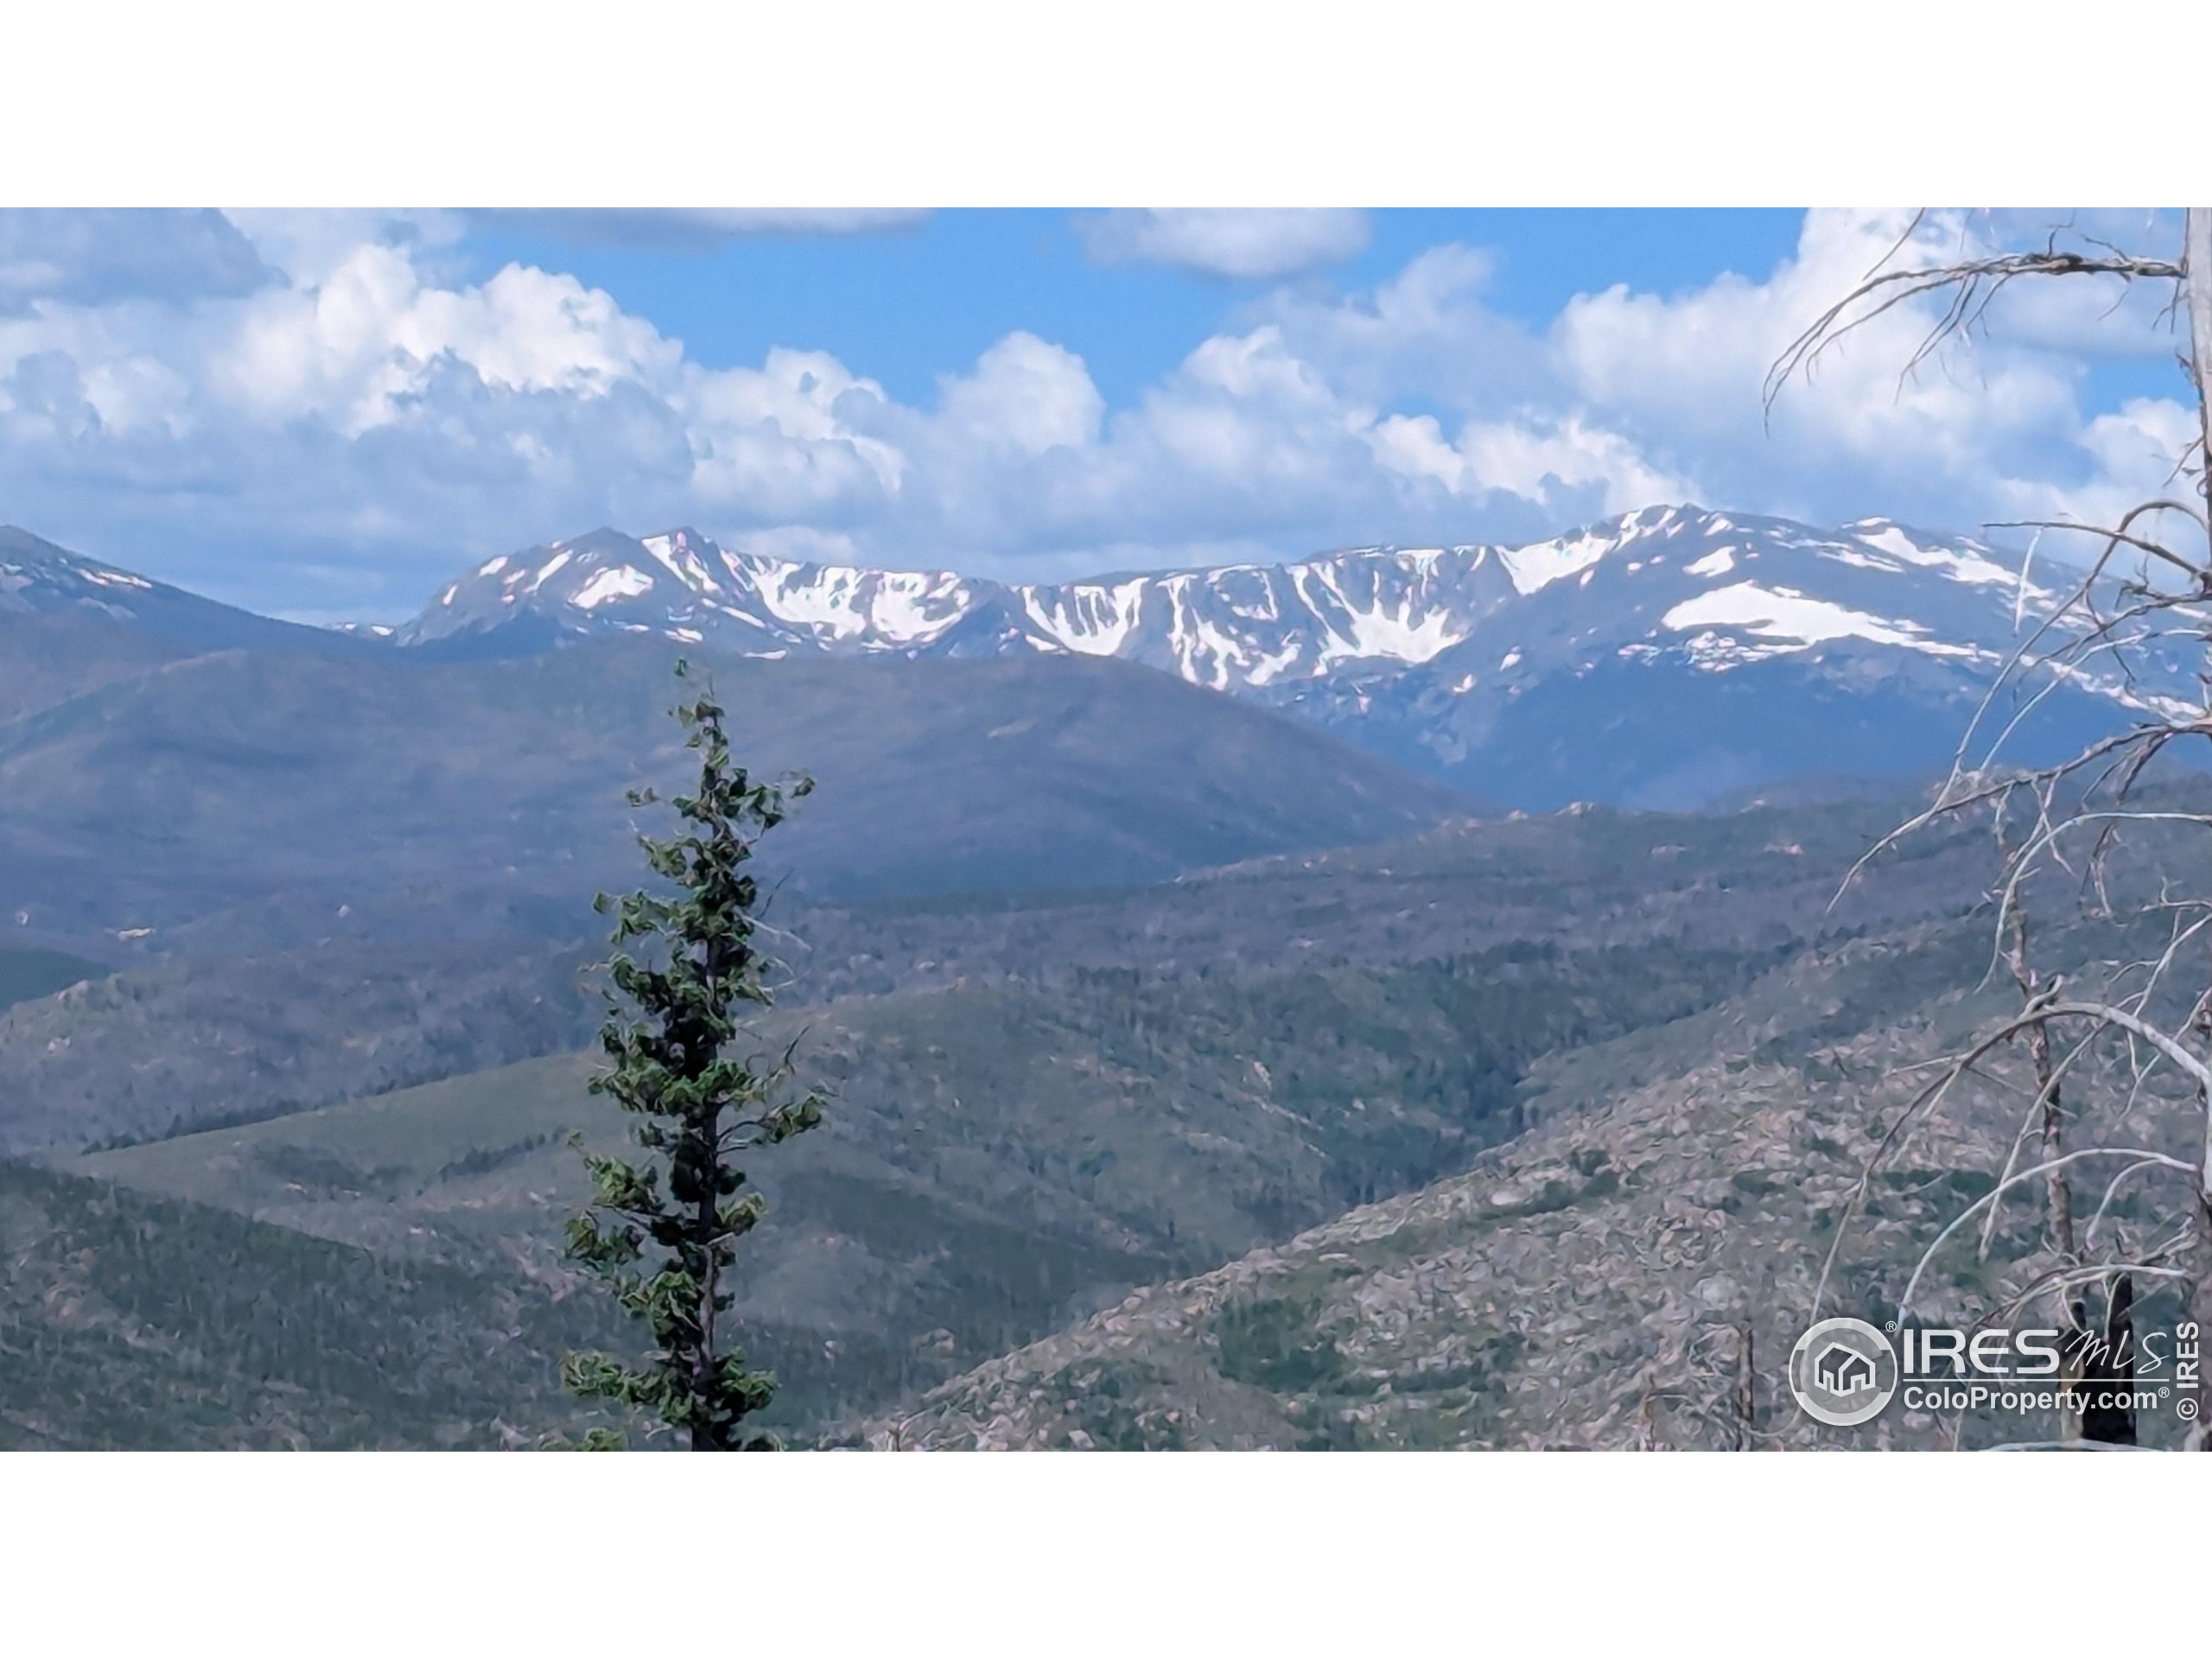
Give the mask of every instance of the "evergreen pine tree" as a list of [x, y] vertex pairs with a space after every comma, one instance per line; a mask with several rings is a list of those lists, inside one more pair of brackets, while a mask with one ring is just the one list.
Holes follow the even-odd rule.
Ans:
[[[601, 1351], [569, 1354], [563, 1379], [575, 1393], [650, 1411], [700, 1450], [773, 1450], [775, 1441], [744, 1425], [771, 1402], [774, 1377], [748, 1368], [727, 1312], [734, 1300], [725, 1283], [740, 1241], [760, 1221], [766, 1205], [734, 1159], [817, 1126], [822, 1117], [819, 1096], [794, 1090], [791, 1051], [770, 1065], [741, 1056], [741, 1015], [772, 1001], [766, 976], [775, 964], [755, 944], [761, 896], [749, 866], [758, 838], [785, 818], [787, 801], [811, 790], [803, 777], [785, 787], [757, 782], [730, 757], [721, 709], [709, 688], [672, 711], [701, 760], [696, 790], [669, 801], [680, 823], [671, 839], [638, 836], [650, 868], [674, 889], [597, 897], [595, 909], [616, 918], [607, 970], [614, 988], [601, 1039], [612, 1064], [589, 1084], [632, 1115], [639, 1160], [586, 1153], [594, 1198], [567, 1229], [569, 1255], [606, 1282], [620, 1305], [648, 1325], [654, 1345], [636, 1365]], [[585, 1440], [593, 1448], [620, 1446], [620, 1434], [602, 1428]], [[632, 805], [654, 804], [652, 790], [633, 790]]]

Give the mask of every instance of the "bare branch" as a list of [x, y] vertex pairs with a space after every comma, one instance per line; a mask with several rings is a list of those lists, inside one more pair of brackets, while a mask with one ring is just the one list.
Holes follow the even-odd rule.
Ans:
[[[1929, 1263], [1944, 1243], [1986, 1205], [1993, 1203], [2006, 1188], [2052, 1170], [2092, 1157], [2126, 1156], [2194, 1174], [2199, 1172], [2184, 1161], [2140, 1148], [2094, 1147], [2082, 1148], [2018, 1173], [1962, 1210], [1933, 1240], [1916, 1263], [1897, 1306], [1897, 1319], [1904, 1322], [1914, 1294]], [[2098, 1268], [2083, 1270], [2094, 1277], [2106, 1270]]]
[[1769, 414], [1789, 378], [1806, 376], [1829, 346], [1898, 307], [1928, 296], [1948, 294], [1947, 308], [1905, 364], [1903, 374], [1908, 378], [1948, 337], [1973, 331], [2002, 289], [2024, 276], [2111, 276], [2128, 283], [2140, 280], [2180, 281], [2185, 272], [2180, 264], [2118, 252], [2091, 256], [2058, 249], [2054, 243], [2036, 252], [2003, 254], [1946, 264], [1872, 275], [1830, 308], [1791, 342], [1770, 369], [1763, 391], [1763, 409]]

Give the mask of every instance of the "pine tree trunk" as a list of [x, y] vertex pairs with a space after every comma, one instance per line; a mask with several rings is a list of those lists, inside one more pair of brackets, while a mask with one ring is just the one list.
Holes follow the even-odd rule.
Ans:
[[[718, 1358], [715, 1350], [716, 1300], [719, 1288], [718, 1266], [713, 1244], [718, 1223], [715, 1176], [717, 1173], [716, 1144], [719, 1138], [718, 1123], [711, 1122], [701, 1129], [700, 1189], [694, 1220], [695, 1235], [702, 1264], [702, 1303], [699, 1317], [699, 1341], [693, 1360], [694, 1400], [705, 1401], [716, 1398], [713, 1382]], [[691, 1431], [691, 1451], [718, 1451], [727, 1449], [718, 1421], [694, 1421]]]

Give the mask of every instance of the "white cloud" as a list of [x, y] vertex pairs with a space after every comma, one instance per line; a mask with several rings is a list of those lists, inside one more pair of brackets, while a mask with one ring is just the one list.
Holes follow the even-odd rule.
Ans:
[[366, 245], [386, 244], [408, 248], [418, 260], [428, 251], [450, 246], [467, 231], [466, 216], [448, 210], [325, 209], [227, 209], [224, 215], [252, 245], [262, 259], [288, 275], [295, 284], [310, 287], [320, 283]]
[[1496, 262], [1488, 251], [1454, 244], [1427, 249], [1371, 293], [1324, 296], [1287, 289], [1268, 296], [1255, 313], [1273, 323], [1302, 358], [1319, 365], [1347, 396], [1377, 404], [1417, 398], [1452, 411], [1493, 410], [1531, 396], [1552, 393], [1553, 373], [1542, 346], [1522, 324], [1491, 309], [1486, 296]]
[[943, 380], [938, 419], [969, 442], [1040, 454], [1053, 448], [1084, 448], [1096, 442], [1104, 412], [1103, 402], [1079, 356], [1025, 331], [1007, 335], [982, 353], [971, 374]]
[[1433, 478], [1455, 495], [1480, 499], [1501, 493], [1542, 506], [1595, 493], [1606, 514], [1625, 512], [1652, 503], [1691, 501], [1700, 493], [1694, 484], [1648, 461], [1630, 441], [1615, 432], [1592, 428], [1578, 416], [1556, 419], [1528, 414], [1516, 420], [1467, 422], [1454, 445], [1446, 443], [1434, 417], [1391, 416], [1377, 424], [1372, 435], [1376, 454], [1384, 465], [1408, 476]]
[[[1993, 313], [1988, 336], [1899, 385], [1927, 316], [1898, 314], [1853, 336], [1762, 426], [1758, 389], [1773, 355], [1903, 232], [1899, 216], [1817, 213], [1777, 268], [1663, 296], [1618, 288], [1580, 296], [1534, 327], [1492, 306], [1489, 255], [1461, 246], [1429, 249], [1376, 289], [1332, 297], [1306, 287], [1256, 295], [1226, 327], [1112, 407], [1077, 353], [1035, 333], [1011, 330], [912, 403], [832, 353], [782, 346], [753, 364], [708, 368], [645, 319], [564, 272], [513, 264], [479, 281], [458, 274], [452, 216], [235, 216], [267, 275], [236, 292], [218, 283], [120, 296], [97, 284], [0, 316], [0, 493], [8, 517], [124, 563], [265, 607], [402, 614], [460, 564], [603, 523], [644, 530], [685, 521], [745, 546], [817, 558], [1039, 575], [1296, 554], [1333, 544], [1530, 537], [1654, 502], [1685, 500], [1834, 523], [1878, 512], [1941, 529], [1999, 518], [2101, 516], [2162, 488], [2189, 429], [2177, 404], [2151, 397], [2088, 407], [2082, 350], [2133, 350], [2091, 293]], [[1915, 232], [1923, 253], [1990, 245], [2007, 224], [1950, 216]]]
[[28, 308], [41, 301], [79, 304], [111, 302], [126, 298], [190, 299], [245, 295], [275, 278], [247, 238], [224, 216], [211, 210], [49, 210], [0, 208], [0, 315]]
[[275, 419], [312, 415], [329, 421], [348, 438], [397, 422], [444, 364], [466, 367], [489, 390], [583, 395], [603, 393], [619, 381], [668, 384], [682, 364], [681, 348], [642, 320], [625, 315], [606, 292], [588, 289], [570, 276], [509, 265], [482, 285], [455, 289], [429, 284], [404, 249], [374, 243], [361, 245], [312, 289], [296, 287], [261, 296], [244, 306], [231, 336], [209, 365], [213, 385]]
[[[1908, 374], [1904, 372], [1940, 316], [1936, 300], [1900, 306], [1849, 334], [1781, 391], [1769, 434], [1762, 426], [1760, 393], [1768, 370], [1806, 325], [1853, 288], [1907, 233], [1910, 214], [1818, 212], [1808, 215], [1796, 253], [1762, 280], [1726, 274], [1701, 289], [1666, 297], [1618, 287], [1570, 301], [1550, 331], [1549, 343], [1563, 391], [1622, 431], [1665, 450], [1696, 454], [1706, 487], [1727, 504], [1837, 518], [1880, 512], [1959, 528], [2007, 515], [2023, 500], [2082, 505], [2108, 498], [2122, 480], [2111, 468], [2127, 447], [2098, 440], [2082, 404], [2085, 350], [2139, 352], [2151, 289], [2128, 300], [2113, 283], [2070, 279], [2021, 282], [2005, 290], [1973, 337], [1957, 339]], [[1897, 256], [1897, 266], [1931, 264], [1996, 250], [1988, 217], [1945, 213], [1924, 217]], [[2116, 299], [2135, 308], [2132, 322], [2111, 314]], [[2128, 487], [2143, 475], [2131, 464]]]
[[899, 494], [907, 462], [897, 447], [868, 432], [890, 404], [879, 385], [855, 376], [829, 353], [779, 349], [770, 352], [763, 368], [692, 372], [668, 396], [672, 410], [683, 422], [694, 461], [690, 479], [698, 503], [724, 512], [741, 511], [757, 526], [880, 508]]
[[1075, 223], [1090, 256], [1101, 263], [1147, 262], [1228, 278], [1274, 278], [1348, 258], [1367, 246], [1370, 233], [1367, 213], [1358, 209], [1128, 209], [1077, 215]]

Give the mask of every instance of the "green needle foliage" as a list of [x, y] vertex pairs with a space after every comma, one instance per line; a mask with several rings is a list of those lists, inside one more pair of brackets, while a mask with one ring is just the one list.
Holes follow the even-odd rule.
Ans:
[[[721, 709], [709, 689], [673, 712], [701, 759], [696, 791], [671, 799], [681, 831], [667, 841], [639, 836], [648, 865], [675, 890], [598, 896], [594, 908], [617, 918], [607, 969], [614, 987], [601, 1040], [613, 1064], [589, 1084], [633, 1115], [640, 1160], [586, 1154], [594, 1198], [567, 1227], [568, 1254], [606, 1282], [620, 1305], [650, 1326], [654, 1347], [634, 1366], [603, 1352], [573, 1353], [563, 1360], [563, 1382], [577, 1394], [649, 1411], [701, 1451], [775, 1449], [773, 1440], [743, 1427], [773, 1395], [773, 1376], [748, 1369], [727, 1313], [734, 1299], [724, 1285], [740, 1241], [761, 1220], [766, 1204], [732, 1160], [817, 1126], [822, 1116], [820, 1097], [792, 1090], [792, 1049], [772, 1061], [757, 1053], [742, 1057], [741, 1013], [772, 1001], [764, 976], [775, 964], [754, 944], [761, 895], [748, 867], [758, 838], [785, 818], [787, 801], [811, 790], [803, 777], [785, 787], [755, 782], [731, 760]], [[586, 1444], [610, 1450], [624, 1443], [615, 1431], [597, 1430]], [[654, 803], [650, 789], [628, 793], [633, 806]]]

